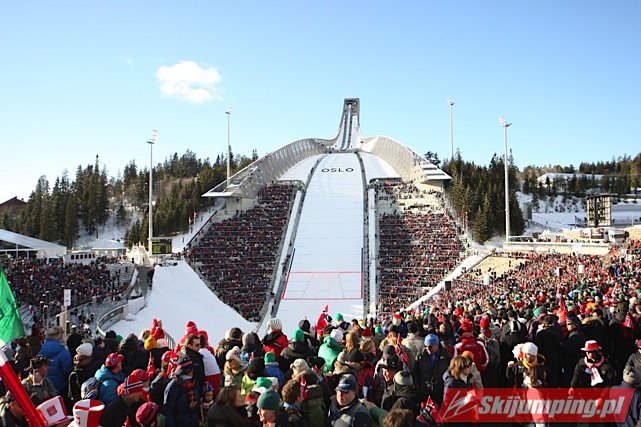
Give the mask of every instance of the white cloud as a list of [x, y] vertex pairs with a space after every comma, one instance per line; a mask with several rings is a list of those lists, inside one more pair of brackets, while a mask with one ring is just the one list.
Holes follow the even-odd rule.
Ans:
[[221, 80], [221, 75], [214, 67], [204, 68], [194, 61], [180, 61], [179, 63], [169, 66], [161, 66], [156, 73], [156, 77], [161, 85], [161, 91], [164, 96], [177, 98], [189, 102], [198, 104], [209, 101], [222, 99], [219, 93], [219, 89], [218, 85]]

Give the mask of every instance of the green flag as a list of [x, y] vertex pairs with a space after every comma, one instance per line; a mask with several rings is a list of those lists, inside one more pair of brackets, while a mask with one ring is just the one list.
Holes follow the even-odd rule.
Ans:
[[0, 267], [0, 339], [6, 343], [14, 339], [25, 335], [24, 327], [14, 297], [3, 269]]

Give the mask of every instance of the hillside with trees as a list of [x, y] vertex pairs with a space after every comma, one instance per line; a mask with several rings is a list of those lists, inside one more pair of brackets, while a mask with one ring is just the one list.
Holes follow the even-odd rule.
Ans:
[[[45, 176], [40, 177], [24, 208], [20, 214], [11, 215], [7, 213], [0, 217], [0, 227], [12, 231], [45, 240], [59, 243], [72, 248], [81, 231], [98, 236], [98, 226], [104, 225], [110, 216], [115, 216], [118, 225], [128, 227], [126, 245], [146, 242], [148, 233], [148, 212], [149, 168], [141, 168], [132, 160], [124, 168], [123, 173], [115, 177], [108, 177], [107, 165], [101, 165], [97, 155], [95, 162], [86, 166], [78, 165], [74, 179], [70, 178], [67, 170], [63, 171], [62, 176], [56, 178], [53, 187]], [[177, 153], [154, 166], [153, 174], [154, 184], [154, 235], [169, 235], [187, 230], [192, 214], [212, 203], [211, 199], [200, 196], [226, 179], [226, 157], [221, 153], [212, 164], [208, 159], [202, 160], [189, 150], [180, 157]], [[256, 150], [250, 156], [232, 156], [231, 167], [233, 173], [245, 167], [258, 158]]]

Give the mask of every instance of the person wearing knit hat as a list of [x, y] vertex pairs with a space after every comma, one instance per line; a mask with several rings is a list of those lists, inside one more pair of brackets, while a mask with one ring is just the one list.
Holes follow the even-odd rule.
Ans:
[[199, 404], [202, 394], [202, 388], [197, 385], [194, 374], [193, 362], [186, 356], [182, 356], [177, 362], [177, 367], [171, 380], [167, 385], [164, 396], [163, 415], [164, 413], [167, 426], [176, 426], [197, 427], [200, 420], [200, 411]]
[[306, 358], [313, 354], [305, 340], [305, 335], [302, 329], [296, 328], [292, 334], [292, 339], [281, 353], [280, 366], [282, 372], [286, 372], [290, 367], [292, 363], [297, 359], [308, 359]]
[[99, 383], [97, 398], [107, 406], [113, 402], [118, 398], [117, 388], [124, 381], [125, 377], [122, 371], [122, 362], [125, 357], [117, 353], [112, 353], [107, 356], [104, 363], [96, 372], [94, 376]]
[[331, 332], [330, 336], [339, 343], [341, 343], [343, 340], [344, 335], [342, 330], [340, 329], [335, 329]]
[[142, 427], [159, 427], [161, 424], [161, 419], [160, 406], [153, 402], [146, 402], [137, 409], [136, 414], [136, 420], [138, 424]]
[[276, 377], [280, 385], [284, 383], [284, 374], [280, 368], [279, 363], [276, 359], [275, 353], [271, 352], [267, 352], [264, 357], [265, 367], [265, 373], [267, 377]]
[[293, 376], [295, 376], [303, 373], [307, 371], [311, 371], [311, 369], [309, 365], [305, 359], [295, 359], [291, 365], [292, 375]]
[[299, 322], [299, 327], [304, 333], [304, 340], [307, 344], [310, 351], [316, 353], [320, 344], [317, 338], [315, 330], [311, 328], [310, 322], [306, 319], [304, 319]]
[[423, 400], [430, 396], [438, 405], [442, 404], [444, 395], [444, 381], [443, 376], [449, 367], [451, 356], [440, 344], [440, 340], [438, 336], [434, 334], [428, 334], [424, 340], [425, 347], [418, 357], [415, 363], [414, 372], [418, 389], [418, 395], [419, 399]]
[[264, 426], [268, 426], [270, 427], [278, 425], [278, 419], [281, 412], [281, 401], [279, 395], [273, 390], [267, 390], [266, 392], [262, 393], [258, 399], [257, 406], [258, 406], [260, 419]]
[[341, 344], [335, 339], [331, 336], [327, 336], [323, 339], [323, 343], [320, 347], [317, 355], [325, 360], [324, 374], [326, 374], [334, 370], [334, 363], [342, 350]]
[[101, 425], [106, 427], [111, 426], [123, 426], [127, 420], [130, 425], [136, 422], [136, 413], [141, 404], [145, 402], [142, 399], [142, 393], [149, 391], [149, 375], [146, 371], [139, 369], [135, 369], [118, 387], [118, 398], [111, 404], [107, 406], [101, 420]]
[[223, 369], [224, 387], [233, 386], [240, 388], [245, 371], [245, 367], [242, 365], [240, 357], [240, 350], [237, 345], [226, 353]]
[[517, 345], [513, 350], [513, 354], [517, 361], [509, 361], [506, 373], [509, 386], [520, 388], [538, 388], [547, 386], [546, 371], [544, 366], [545, 358], [539, 355], [537, 346], [532, 341]]
[[271, 318], [268, 323], [268, 332], [266, 336], [262, 339], [264, 353], [266, 353], [271, 351], [274, 352], [277, 358], [280, 358], [281, 353], [284, 348], [287, 347], [289, 341], [287, 337], [282, 331], [282, 324], [280, 320], [276, 318]]

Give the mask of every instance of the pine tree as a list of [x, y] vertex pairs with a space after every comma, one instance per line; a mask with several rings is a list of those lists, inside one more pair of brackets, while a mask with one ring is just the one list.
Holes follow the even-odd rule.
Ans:
[[79, 229], [78, 222], [78, 206], [77, 206], [75, 194], [72, 191], [67, 199], [67, 202], [65, 210], [64, 223], [64, 236], [62, 242], [67, 248], [71, 249], [77, 237]]

